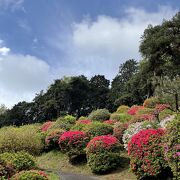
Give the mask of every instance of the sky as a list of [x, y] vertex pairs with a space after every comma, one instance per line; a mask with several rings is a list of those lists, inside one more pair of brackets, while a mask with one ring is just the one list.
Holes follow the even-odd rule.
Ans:
[[4, 104], [9, 108], [20, 101], [31, 101], [40, 90], [46, 90], [51, 83], [56, 79], [60, 79], [64, 76], [70, 76], [83, 74], [89, 78], [96, 74], [104, 74], [107, 79], [112, 80], [118, 72], [119, 65], [129, 59], [140, 60], [139, 46], [144, 29], [150, 24], [155, 25], [161, 24], [164, 19], [169, 20], [180, 10], [180, 1], [178, 0], [119, 0], [0, 0], [0, 104]]

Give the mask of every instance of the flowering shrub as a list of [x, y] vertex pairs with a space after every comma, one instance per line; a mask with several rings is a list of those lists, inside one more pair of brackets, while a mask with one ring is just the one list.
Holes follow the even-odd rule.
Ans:
[[78, 120], [84, 120], [89, 119], [87, 117], [83, 116], [81, 116], [81, 118], [80, 116]]
[[113, 125], [118, 121], [114, 120], [107, 120], [103, 122], [103, 123], [111, 125]]
[[79, 131], [67, 131], [62, 134], [59, 139], [59, 143], [60, 149], [68, 155], [70, 162], [72, 162], [74, 158], [78, 157], [76, 156], [80, 156], [84, 154], [85, 154], [84, 148], [85, 148], [89, 140], [89, 138], [85, 132]]
[[180, 116], [176, 116], [178, 117], [175, 119], [167, 125], [167, 131], [164, 140], [164, 152], [165, 158], [168, 163], [169, 167], [170, 166], [174, 176], [174, 179], [179, 180], [180, 180]]
[[25, 179], [30, 180], [36, 180], [34, 179], [41, 180], [49, 180], [48, 176], [44, 171], [36, 170], [31, 170], [29, 171], [22, 171], [16, 174], [12, 177], [12, 180], [27, 180]]
[[155, 109], [156, 110], [159, 112], [160, 112], [171, 107], [170, 106], [169, 104], [156, 104]]
[[90, 119], [94, 121], [100, 121], [101, 122], [110, 118], [110, 114], [108, 110], [106, 109], [98, 109], [94, 111], [93, 111], [89, 114], [88, 119]]
[[132, 124], [137, 122], [148, 121], [152, 121], [156, 119], [155, 115], [151, 114], [144, 114], [140, 115], [135, 115], [132, 120], [127, 123]]
[[128, 114], [122, 113], [118, 114], [120, 113], [112, 113], [110, 117], [110, 119], [122, 122], [127, 122], [131, 120], [132, 118], [132, 116]]
[[59, 138], [64, 132], [64, 130], [60, 129], [55, 129], [57, 130], [53, 130], [48, 133], [45, 139], [46, 148], [50, 150], [58, 147], [59, 146], [58, 143]]
[[143, 104], [144, 107], [149, 108], [155, 108], [156, 104], [160, 103], [160, 100], [159, 99], [155, 97], [151, 97], [151, 98], [146, 99]]
[[93, 172], [96, 173], [103, 173], [107, 171], [115, 168], [119, 165], [120, 157], [120, 144], [117, 138], [114, 137], [110, 135], [106, 135], [102, 136], [98, 136], [93, 138], [88, 144], [86, 148], [87, 158], [88, 164]]
[[84, 127], [86, 128], [82, 129], [86, 132], [87, 132], [88, 136], [92, 138], [96, 136], [106, 135], [111, 134], [113, 134], [113, 127], [111, 125], [104, 123], [97, 122], [93, 122], [93, 123], [87, 126]]
[[40, 129], [41, 129], [42, 132], [45, 132], [53, 126], [53, 122], [51, 121], [47, 121], [49, 122], [46, 122], [42, 125]]
[[156, 129], [158, 130], [153, 129], [149, 129], [147, 130], [143, 130], [133, 136], [131, 140], [128, 145], [128, 154], [130, 157], [130, 166], [133, 172], [134, 172], [138, 179], [144, 178], [150, 176], [156, 177], [157, 176], [162, 172], [162, 170], [166, 168], [167, 166], [164, 159], [163, 153], [163, 149], [162, 138], [165, 132], [161, 129]]
[[132, 115], [136, 115], [138, 111], [144, 108], [143, 106], [133, 106], [128, 110], [128, 114]]
[[119, 113], [127, 113], [127, 112], [129, 108], [128, 106], [122, 105], [120, 106], [119, 106], [116, 112]]
[[59, 117], [55, 122], [53, 126], [54, 129], [63, 129], [67, 131], [71, 129], [71, 127], [75, 124], [76, 120], [76, 117], [69, 115], [67, 115], [63, 117]]
[[128, 128], [128, 123], [124, 123], [119, 122], [115, 123], [113, 131], [113, 136], [114, 136], [119, 140], [122, 145], [123, 143], [122, 139], [124, 131]]
[[92, 121], [87, 119], [82, 119], [84, 120], [80, 120], [76, 121], [76, 124], [88, 124], [92, 123]]
[[144, 108], [139, 110], [138, 109], [137, 115], [149, 114], [153, 114], [154, 110], [154, 108]]
[[128, 129], [124, 131], [123, 138], [122, 138], [124, 145], [124, 147], [127, 151], [128, 143], [131, 139], [133, 135], [134, 135], [140, 131], [144, 129], [151, 129], [151, 128], [155, 129], [159, 128], [159, 126], [156, 122], [150, 121], [145, 121], [141, 122], [137, 122], [128, 126]]

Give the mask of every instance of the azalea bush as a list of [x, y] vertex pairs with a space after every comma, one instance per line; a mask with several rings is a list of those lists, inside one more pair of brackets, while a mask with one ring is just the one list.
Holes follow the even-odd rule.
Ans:
[[67, 131], [71, 129], [71, 127], [75, 124], [76, 120], [76, 117], [75, 117], [71, 115], [67, 115], [63, 117], [60, 117], [57, 119], [52, 127], [52, 128], [56, 129], [60, 128], [58, 129], [63, 129]]
[[106, 109], [98, 109], [94, 111], [93, 111], [89, 114], [88, 119], [90, 119], [94, 121], [98, 121], [103, 122], [101, 121], [108, 120], [110, 118], [110, 114], [108, 110]]
[[128, 123], [124, 123], [119, 122], [115, 123], [113, 130], [113, 136], [114, 136], [119, 140], [122, 145], [123, 143], [122, 139], [124, 131], [128, 128]]
[[113, 134], [113, 127], [110, 125], [106, 123], [97, 122], [93, 122], [93, 123], [87, 126], [86, 125], [84, 129], [83, 129], [88, 135], [89, 136], [92, 138], [96, 136], [104, 135]]
[[110, 117], [111, 120], [114, 120], [122, 122], [127, 122], [131, 120], [132, 118], [132, 116], [128, 114], [122, 113], [112, 113]]
[[162, 141], [164, 133], [165, 133], [164, 130], [160, 129], [146, 129], [148, 130], [143, 130], [133, 136], [128, 145], [128, 154], [130, 158], [130, 167], [137, 177], [139, 179], [150, 177], [155, 177], [152, 179], [156, 179], [163, 171], [167, 166], [167, 165], [164, 159], [163, 150], [163, 145]]
[[137, 122], [128, 126], [128, 129], [124, 131], [123, 138], [122, 138], [124, 145], [124, 147], [127, 151], [128, 146], [128, 142], [131, 140], [132, 136], [144, 129], [152, 129], [150, 128], [156, 129], [160, 127], [159, 124], [153, 121], [143, 121], [141, 122]]
[[67, 131], [62, 134], [59, 139], [59, 144], [61, 151], [67, 153], [67, 154], [71, 163], [75, 159], [79, 157], [77, 156], [83, 156], [85, 153], [84, 149], [89, 141], [89, 138], [85, 132], [79, 131]]
[[129, 115], [136, 115], [140, 109], [141, 110], [145, 108], [143, 106], [139, 106], [135, 105], [130, 108], [129, 109], [127, 112]]
[[49, 122], [45, 122], [40, 128], [41, 131], [44, 132], [48, 131], [48, 129], [49, 129], [53, 126], [53, 122], [51, 121], [47, 121]]
[[154, 114], [140, 114], [142, 115], [136, 114], [138, 115], [133, 116], [132, 120], [127, 123], [132, 124], [138, 122], [148, 121], [152, 121], [156, 120], [156, 118]]
[[80, 120], [76, 121], [76, 124], [91, 124], [92, 122], [93, 121], [86, 119], [82, 119], [84, 120]]
[[165, 158], [168, 163], [169, 167], [170, 166], [174, 176], [174, 179], [179, 180], [180, 180], [180, 116], [177, 116], [176, 119], [175, 119], [167, 125], [167, 131], [164, 140], [164, 152]]
[[26, 126], [16, 127], [11, 127], [13, 126], [5, 127], [0, 129], [0, 153], [7, 152], [12, 152], [25, 151], [30, 153], [31, 154], [37, 155], [41, 153], [43, 150], [44, 149], [44, 145], [42, 141], [42, 137], [41, 133], [37, 132], [39, 131], [39, 126], [35, 125], [24, 125]]
[[98, 136], [93, 138], [88, 144], [86, 148], [87, 158], [88, 165], [94, 173], [104, 173], [110, 170], [117, 168], [120, 162], [120, 144], [118, 140], [118, 139], [113, 136], [109, 135], [105, 135], [103, 136]]
[[158, 98], [154, 97], [152, 97], [147, 99], [146, 99], [143, 104], [144, 107], [149, 108], [155, 108], [156, 104], [162, 103], [161, 102]]
[[49, 180], [48, 176], [44, 171], [36, 170], [30, 170], [28, 171], [22, 171], [16, 174], [12, 177], [12, 180]]
[[129, 108], [129, 107], [125, 105], [122, 105], [118, 107], [116, 112], [119, 113], [127, 113], [127, 112]]
[[103, 123], [111, 125], [113, 125], [118, 121], [114, 120], [107, 120], [103, 122]]
[[10, 153], [6, 153], [8, 152], [0, 154], [0, 160], [2, 160], [6, 162], [7, 164], [11, 164], [11, 166], [15, 168], [16, 171], [27, 170], [29, 170], [33, 168], [36, 168], [36, 165], [34, 157], [28, 153], [24, 152]]
[[45, 139], [46, 149], [50, 150], [58, 148], [59, 146], [58, 142], [59, 138], [65, 131], [61, 129], [55, 129], [57, 130], [53, 130], [48, 133]]

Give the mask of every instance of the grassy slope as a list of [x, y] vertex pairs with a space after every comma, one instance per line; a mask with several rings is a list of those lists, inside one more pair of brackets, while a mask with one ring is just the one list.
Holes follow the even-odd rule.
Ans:
[[[52, 152], [42, 154], [41, 156], [37, 157], [37, 162], [40, 168], [53, 170], [58, 171], [73, 173], [88, 175], [93, 175], [91, 172], [90, 168], [84, 163], [79, 165], [72, 165], [68, 162], [68, 158], [65, 155], [58, 151], [50, 151]], [[104, 175], [99, 175], [97, 176], [101, 179], [108, 180], [136, 180], [136, 177], [132, 174], [134, 173], [129, 172], [129, 161], [126, 153], [123, 153], [122, 156], [122, 167], [120, 167], [115, 171], [111, 172], [110, 174]]]

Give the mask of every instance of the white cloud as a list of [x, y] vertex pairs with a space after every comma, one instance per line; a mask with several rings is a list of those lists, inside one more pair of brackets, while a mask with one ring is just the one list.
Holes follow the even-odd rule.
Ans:
[[0, 55], [4, 56], [8, 54], [10, 51], [10, 49], [6, 47], [0, 47]]
[[155, 25], [162, 23], [163, 19], [170, 19], [178, 11], [169, 7], [159, 7], [158, 12], [148, 12], [142, 9], [129, 8], [125, 12], [125, 16], [122, 18], [116, 18], [108, 16], [103, 15], [99, 15], [95, 21], [85, 18], [79, 23], [73, 23], [73, 29], [71, 43], [66, 51], [71, 53], [67, 65], [60, 68], [61, 71], [66, 71], [68, 75], [69, 72], [76, 74], [80, 72], [86, 75], [90, 76], [96, 74], [105, 74], [107, 78], [113, 78], [117, 73], [119, 65], [125, 61], [131, 58], [140, 59], [140, 55], [138, 51], [139, 50], [140, 38], [143, 33], [144, 29], [150, 24]]
[[24, 56], [24, 55], [11, 54], [6, 56], [5, 56], [1, 59], [0, 64], [0, 104], [3, 103], [7, 105], [8, 106], [10, 106], [20, 101], [24, 100], [29, 101], [33, 99], [36, 93], [43, 89], [46, 89], [49, 84], [50, 83], [52, 78], [50, 74], [50, 68], [48, 64], [42, 60], [32, 56], [28, 55]]
[[21, 8], [24, 1], [25, 0], [0, 0], [0, 8], [6, 8], [4, 9], [12, 8], [14, 11], [14, 9], [18, 9]]

